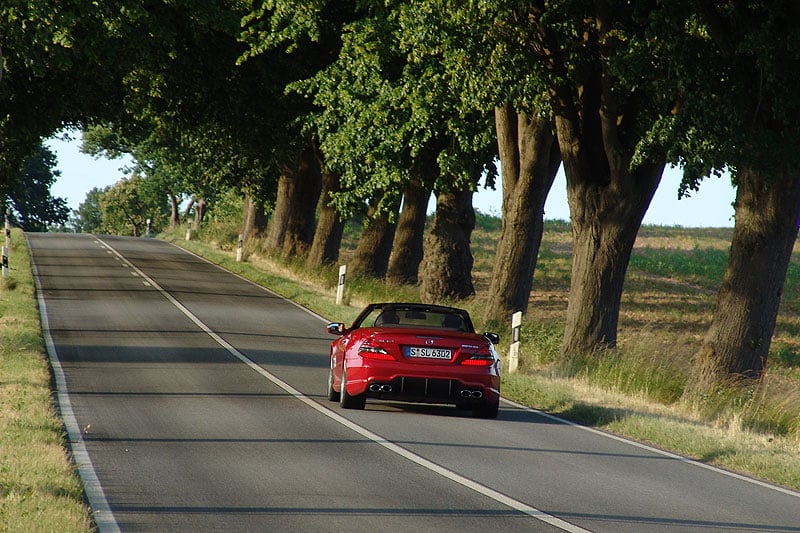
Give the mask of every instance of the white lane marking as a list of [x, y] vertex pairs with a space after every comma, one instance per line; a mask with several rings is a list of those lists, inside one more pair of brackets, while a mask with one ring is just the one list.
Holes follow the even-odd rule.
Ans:
[[[429, 470], [508, 507], [559, 529], [573, 533], [587, 533], [590, 531], [567, 522], [465, 477], [441, 466], [400, 446], [324, 407], [301, 392], [257, 364], [235, 348], [212, 330], [182, 304], [145, 273], [136, 267], [132, 266], [141, 277], [146, 280], [191, 321], [233, 356], [296, 399], [322, 414], [392, 452]], [[107, 244], [110, 250], [124, 259], [122, 254]]]
[[[31, 260], [31, 264], [37, 295], [42, 329], [46, 347], [56, 383], [57, 389], [57, 397], [60, 413], [68, 433], [73, 459], [78, 469], [87, 498], [93, 511], [93, 518], [100, 532], [116, 533], [121, 532], [109, 505], [86, 448], [71, 402], [67, 389], [65, 376], [50, 332], [48, 314], [35, 261]], [[31, 250], [30, 242], [26, 233], [28, 249]]]

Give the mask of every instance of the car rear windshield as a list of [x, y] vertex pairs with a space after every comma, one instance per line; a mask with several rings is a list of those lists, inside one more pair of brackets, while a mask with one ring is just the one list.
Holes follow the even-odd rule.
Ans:
[[471, 332], [468, 323], [460, 313], [441, 310], [385, 307], [375, 309], [363, 319], [361, 325], [367, 327], [417, 327], [422, 328], [445, 329], [456, 331]]

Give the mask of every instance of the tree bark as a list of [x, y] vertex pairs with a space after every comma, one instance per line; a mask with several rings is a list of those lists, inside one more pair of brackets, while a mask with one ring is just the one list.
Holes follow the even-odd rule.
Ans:
[[596, 350], [616, 346], [618, 321], [624, 280], [633, 246], [643, 218], [662, 176], [664, 164], [644, 163], [631, 172], [630, 165], [633, 152], [625, 149], [619, 137], [613, 111], [604, 116], [596, 108], [594, 118], [584, 117], [579, 120], [589, 121], [578, 128], [576, 117], [556, 114], [556, 127], [567, 179], [567, 188], [573, 234], [573, 257], [569, 298], [564, 336], [561, 351], [563, 356], [591, 353]]
[[452, 299], [463, 299], [475, 294], [472, 278], [473, 257], [470, 248], [470, 238], [475, 225], [475, 214], [472, 204], [472, 191], [456, 191], [448, 192], [440, 191], [437, 195], [437, 206], [431, 227], [425, 237], [424, 249], [425, 253], [420, 268], [420, 296], [422, 301], [428, 303], [436, 303]]
[[200, 198], [195, 201], [194, 206], [194, 210], [195, 228], [198, 229], [201, 227], [205, 214], [207, 205], [204, 198]]
[[735, 205], [735, 224], [729, 259], [718, 296], [711, 325], [697, 355], [693, 374], [687, 390], [689, 394], [706, 393], [718, 385], [733, 384], [747, 384], [759, 379], [766, 368], [768, 355], [789, 263], [798, 232], [798, 207], [800, 203], [800, 183], [796, 175], [786, 172], [772, 180], [750, 169], [742, 169], [737, 175], [738, 184]]
[[394, 284], [415, 284], [418, 280], [419, 267], [423, 257], [424, 232], [427, 215], [427, 207], [431, 193], [430, 189], [424, 187], [419, 179], [412, 179], [404, 193], [402, 210], [398, 222], [386, 277], [387, 282]]
[[334, 264], [338, 259], [343, 234], [344, 224], [335, 208], [331, 204], [331, 193], [336, 192], [340, 189], [340, 182], [338, 174], [322, 172], [322, 190], [318, 209], [319, 217], [314, 237], [307, 260], [307, 267], [320, 267], [326, 264]]
[[283, 248], [292, 200], [294, 196], [295, 182], [293, 178], [284, 172], [279, 178], [274, 209], [268, 225], [267, 234], [264, 244], [264, 248], [267, 253], [272, 253]]
[[262, 236], [266, 230], [268, 220], [266, 215], [263, 203], [249, 194], [245, 198], [245, 202], [243, 212], [243, 223], [242, 236], [245, 241]]
[[[373, 204], [366, 218], [365, 225], [361, 233], [350, 267], [351, 273], [379, 277], [384, 277], [387, 270], [396, 228], [396, 224], [390, 222], [390, 211], [384, 211], [376, 214], [375, 206], [378, 200], [373, 200]], [[400, 206], [392, 206], [391, 211], [395, 214]]]
[[313, 151], [309, 148], [302, 153], [293, 172], [295, 184], [286, 226], [286, 233], [283, 244], [282, 257], [286, 259], [296, 256], [306, 255], [313, 241], [316, 223], [316, 209], [320, 196], [322, 179], [320, 169]]
[[489, 291], [489, 297], [483, 318], [485, 323], [506, 321], [513, 312], [527, 310], [543, 229], [544, 205], [561, 161], [558, 147], [551, 122], [516, 111], [511, 104], [495, 109], [495, 117], [503, 187], [502, 230], [497, 249]]
[[172, 191], [168, 191], [168, 196], [170, 204], [170, 212], [169, 227], [172, 231], [178, 226], [179, 220], [179, 200], [176, 196]]
[[[555, 119], [556, 131], [567, 181], [567, 191], [573, 235], [573, 255], [569, 300], [561, 352], [563, 358], [577, 353], [586, 354], [616, 346], [618, 321], [624, 280], [635, 239], [645, 213], [660, 182], [665, 162], [655, 154], [632, 169], [631, 163], [643, 130], [641, 122], [652, 120], [652, 101], [646, 89], [629, 92], [617, 90], [615, 72], [610, 72], [603, 53], [612, 54], [619, 40], [606, 33], [612, 26], [613, 11], [605, 4], [599, 3], [596, 24], [586, 37], [596, 55], [580, 69], [568, 76], [566, 64], [556, 62], [554, 67], [561, 81], [553, 85], [549, 92]], [[546, 45], [554, 54], [559, 54], [559, 43], [552, 41]]]
[[279, 179], [275, 207], [267, 232], [267, 237], [263, 247], [269, 253], [279, 251], [284, 259], [297, 255], [305, 255], [313, 240], [315, 224], [316, 208], [321, 188], [321, 174], [312, 150], [308, 149], [301, 153], [293, 166], [286, 166]]

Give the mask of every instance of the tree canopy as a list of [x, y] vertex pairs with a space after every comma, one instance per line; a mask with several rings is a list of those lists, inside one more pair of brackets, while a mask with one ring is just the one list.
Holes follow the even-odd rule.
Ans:
[[22, 180], [13, 188], [8, 196], [13, 223], [26, 231], [45, 231], [49, 228], [64, 226], [69, 217], [69, 210], [65, 199], [51, 197], [50, 188], [60, 174], [59, 170], [54, 170], [57, 164], [56, 156], [46, 147], [40, 144], [34, 155], [29, 158], [23, 167]]
[[[538, 166], [537, 180], [518, 193], [529, 205], [504, 205], [507, 237], [531, 241], [513, 264], [515, 275], [531, 278], [538, 244], [518, 228], [537, 222], [556, 163], [564, 162], [574, 239], [572, 282], [563, 353], [613, 347], [628, 260], [642, 219], [667, 163], [679, 164], [686, 171], [680, 195], [700, 187], [703, 177], [729, 169], [739, 187], [736, 235], [716, 317], [723, 321], [725, 286], [745, 287], [745, 279], [783, 279], [785, 268], [749, 270], [739, 258], [762, 248], [784, 266], [797, 230], [800, 106], [795, 79], [800, 60], [800, 33], [795, 22], [799, 7], [788, 0], [701, 1], [469, 0], [458, 3], [429, 0], [396, 1], [266, 0], [262, 2], [131, 0], [109, 2], [9, 0], [1, 7], [0, 33], [4, 36], [0, 85], [0, 169], [6, 177], [0, 193], [8, 194], [24, 180], [23, 166], [42, 139], [68, 124], [82, 126], [90, 153], [130, 152], [138, 163], [134, 176], [105, 191], [93, 191], [79, 217], [90, 226], [99, 209], [109, 230], [141, 233], [136, 209], [161, 223], [169, 197], [174, 221], [177, 199], [191, 196], [204, 203], [237, 189], [261, 209], [277, 200], [278, 190], [303, 192], [290, 197], [305, 213], [278, 227], [307, 234], [315, 229], [314, 213], [335, 206], [340, 217], [365, 214], [393, 217], [402, 200], [436, 191], [440, 200], [437, 233], [460, 232], [458, 248], [467, 248], [457, 267], [465, 288], [469, 281], [470, 195], [482, 173], [491, 185], [497, 155], [517, 151], [516, 165]], [[766, 292], [761, 315], [774, 316], [781, 290], [768, 284], [747, 286], [750, 303]], [[741, 314], [740, 330], [769, 331], [775, 324]], [[455, 246], [451, 242], [426, 250], [429, 260]], [[524, 306], [529, 278], [512, 301]], [[390, 243], [393, 230], [388, 222], [378, 240]], [[712, 356], [727, 349], [709, 337]], [[508, 290], [512, 281], [492, 286], [494, 291]], [[738, 338], [739, 345], [762, 341]]]

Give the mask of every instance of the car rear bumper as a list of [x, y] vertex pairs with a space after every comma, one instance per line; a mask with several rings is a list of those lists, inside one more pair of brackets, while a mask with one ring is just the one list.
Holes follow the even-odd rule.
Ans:
[[382, 399], [429, 403], [447, 403], [463, 405], [470, 405], [500, 402], [500, 379], [493, 367], [469, 367], [450, 365], [419, 365], [415, 368], [405, 364], [368, 362], [360, 358], [352, 364], [348, 360], [346, 389], [350, 395], [365, 394], [369, 397]]

